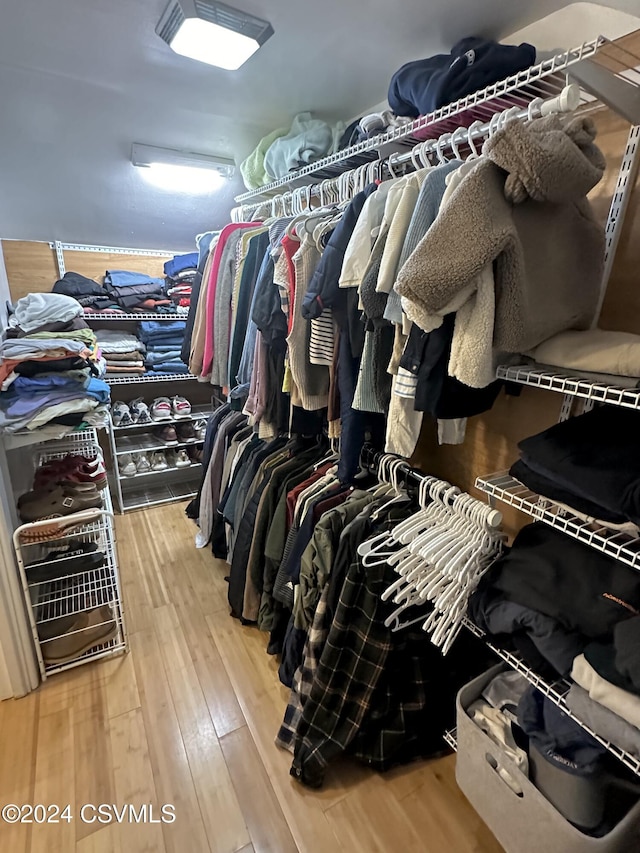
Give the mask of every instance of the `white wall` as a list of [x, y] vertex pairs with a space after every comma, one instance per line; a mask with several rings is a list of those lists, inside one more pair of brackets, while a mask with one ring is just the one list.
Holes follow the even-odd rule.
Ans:
[[519, 43], [524, 41], [534, 44], [540, 54], [573, 48], [600, 35], [605, 36], [612, 40], [640, 28], [640, 17], [629, 13], [633, 7], [640, 13], [640, 2], [633, 0], [629, 2], [619, 1], [610, 5], [627, 6], [629, 11], [623, 11], [605, 5], [587, 2], [573, 3], [505, 37], [502, 41], [506, 43]]

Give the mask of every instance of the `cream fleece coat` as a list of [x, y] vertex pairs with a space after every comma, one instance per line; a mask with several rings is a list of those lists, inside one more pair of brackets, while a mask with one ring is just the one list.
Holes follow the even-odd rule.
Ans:
[[457, 188], [449, 202], [401, 270], [396, 285], [397, 291], [413, 303], [411, 319], [421, 325], [421, 316], [439, 313], [460, 291], [468, 287], [488, 263], [493, 263], [496, 293], [494, 348], [507, 352], [524, 352], [564, 329], [587, 329], [595, 316], [603, 267], [604, 233], [593, 217], [586, 195], [598, 182], [604, 171], [605, 159], [593, 142], [595, 131], [590, 119], [550, 116], [525, 124], [514, 120], [482, 146], [486, 157]]

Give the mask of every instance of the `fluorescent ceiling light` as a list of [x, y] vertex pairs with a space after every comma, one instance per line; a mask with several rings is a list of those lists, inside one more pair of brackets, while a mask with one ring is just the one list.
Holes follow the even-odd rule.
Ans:
[[233, 160], [190, 152], [161, 148], [134, 143], [132, 147], [131, 161], [134, 166], [142, 167], [142, 174], [147, 181], [162, 189], [173, 192], [183, 192], [191, 194], [212, 192], [219, 187], [234, 174], [235, 168]]
[[235, 70], [245, 63], [274, 32], [272, 26], [266, 21], [233, 8], [216, 0], [171, 0], [156, 29], [156, 33], [178, 54], [228, 70]]

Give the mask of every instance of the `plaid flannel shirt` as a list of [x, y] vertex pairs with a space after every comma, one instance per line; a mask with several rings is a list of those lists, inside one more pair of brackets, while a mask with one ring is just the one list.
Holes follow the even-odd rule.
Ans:
[[320, 664], [320, 660], [328, 635], [330, 626], [327, 608], [328, 586], [325, 586], [318, 603], [312, 624], [305, 642], [303, 657], [303, 662], [294, 675], [293, 683], [289, 700], [279, 732], [276, 738], [276, 745], [293, 752], [298, 727], [302, 718], [303, 707], [311, 692], [311, 688]]

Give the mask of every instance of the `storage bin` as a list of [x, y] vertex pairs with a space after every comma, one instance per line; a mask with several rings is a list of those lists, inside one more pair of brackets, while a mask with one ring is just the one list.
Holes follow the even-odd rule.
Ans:
[[[505, 667], [501, 664], [486, 672], [462, 688], [457, 696], [457, 744], [456, 777], [459, 787], [508, 853], [629, 853], [640, 850], [640, 800], [616, 827], [604, 837], [596, 838], [583, 834], [563, 817], [504, 753], [469, 717], [465, 710], [480, 696], [485, 686]], [[500, 771], [508, 773], [509, 785], [500, 775]]]

